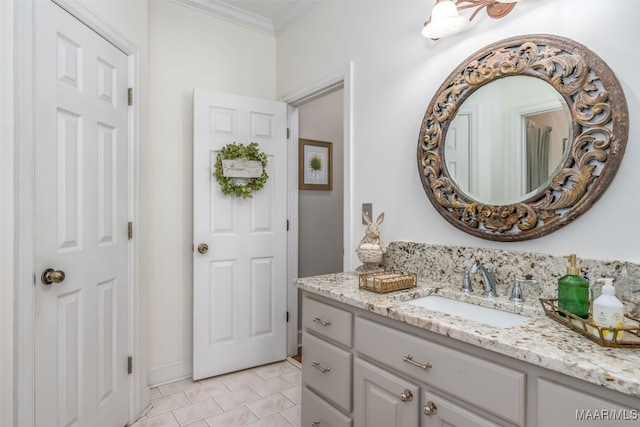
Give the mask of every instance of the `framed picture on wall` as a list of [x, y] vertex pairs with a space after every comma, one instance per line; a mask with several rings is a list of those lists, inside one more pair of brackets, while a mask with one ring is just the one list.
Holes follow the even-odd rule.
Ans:
[[299, 139], [299, 189], [310, 190], [332, 190], [332, 143], [305, 139]]

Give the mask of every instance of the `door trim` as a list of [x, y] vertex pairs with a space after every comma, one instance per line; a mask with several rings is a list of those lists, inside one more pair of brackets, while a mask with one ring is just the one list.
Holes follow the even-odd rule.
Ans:
[[287, 281], [290, 285], [287, 289], [287, 309], [289, 313], [289, 322], [287, 326], [287, 355], [292, 356], [297, 354], [299, 341], [298, 332], [298, 291], [293, 285], [293, 280], [298, 277], [298, 246], [299, 228], [298, 205], [298, 143], [293, 143], [299, 139], [299, 118], [298, 107], [303, 104], [342, 88], [344, 92], [343, 99], [343, 120], [344, 124], [343, 145], [344, 166], [343, 201], [343, 271], [348, 271], [353, 268], [355, 260], [355, 251], [350, 250], [351, 246], [355, 247], [351, 224], [352, 213], [354, 208], [352, 201], [352, 150], [351, 146], [353, 125], [352, 121], [353, 97], [353, 63], [351, 60], [345, 67], [313, 83], [280, 98], [284, 102], [288, 104], [287, 121], [290, 132], [288, 142], [288, 169], [290, 173], [288, 183], [288, 214], [290, 229], [288, 236], [287, 273]]
[[[34, 85], [35, 49], [34, 4], [36, 0], [14, 2], [14, 16], [15, 30], [14, 49], [16, 53], [14, 90], [15, 134], [14, 144], [16, 175], [14, 190], [16, 195], [15, 216], [16, 235], [15, 246], [15, 289], [16, 307], [14, 331], [15, 335], [14, 396], [14, 424], [29, 427], [34, 426], [35, 405], [34, 339], [35, 331], [34, 314], [35, 278], [34, 207], [35, 203], [34, 170], [35, 156], [34, 141]], [[77, 0], [52, 0], [58, 5], [127, 55], [129, 64], [129, 87], [138, 88], [139, 50], [107, 22]], [[129, 325], [128, 330], [129, 354], [137, 361], [141, 360], [140, 330], [141, 326], [138, 270], [138, 233], [136, 227], [129, 245]], [[129, 219], [138, 225], [138, 203], [139, 90], [134, 90], [134, 104], [129, 110]], [[137, 362], [129, 379], [130, 398], [128, 418], [131, 424], [149, 403], [149, 390], [144, 379], [145, 372]]]

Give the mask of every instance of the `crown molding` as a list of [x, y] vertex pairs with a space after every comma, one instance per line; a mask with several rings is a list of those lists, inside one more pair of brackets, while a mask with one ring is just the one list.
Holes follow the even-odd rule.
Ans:
[[299, 0], [294, 5], [288, 12], [274, 22], [274, 21], [218, 0], [169, 0], [171, 1], [213, 16], [275, 37], [281, 33], [308, 12], [319, 4], [322, 0], [309, 0], [305, 1]]
[[217, 0], [169, 0], [177, 3], [189, 7], [198, 11], [212, 15], [224, 20], [270, 35], [275, 36], [275, 31], [274, 26], [271, 20], [246, 11], [241, 9]]

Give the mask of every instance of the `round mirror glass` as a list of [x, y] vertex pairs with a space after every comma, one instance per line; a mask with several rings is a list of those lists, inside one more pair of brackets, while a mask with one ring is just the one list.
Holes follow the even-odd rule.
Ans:
[[572, 117], [565, 100], [555, 88], [545, 81], [531, 76], [511, 76], [493, 81], [479, 88], [461, 104], [446, 133], [444, 156], [446, 168], [451, 178], [461, 190], [477, 201], [492, 205], [513, 203], [524, 200], [548, 185], [552, 177], [556, 175], [566, 160], [572, 138]]
[[568, 224], [595, 203], [613, 180], [625, 150], [628, 134], [628, 110], [622, 88], [614, 73], [601, 58], [581, 44], [560, 36], [531, 34], [498, 41], [479, 50], [458, 65], [435, 93], [425, 113], [418, 141], [417, 165], [423, 187], [430, 201], [443, 218], [459, 229], [477, 237], [500, 241], [520, 241], [540, 237]]

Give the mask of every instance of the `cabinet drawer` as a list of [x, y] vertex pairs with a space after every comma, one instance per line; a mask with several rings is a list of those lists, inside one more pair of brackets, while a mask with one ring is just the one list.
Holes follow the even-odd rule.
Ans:
[[340, 309], [317, 301], [309, 298], [304, 298], [302, 314], [303, 322], [303, 328], [308, 331], [312, 331], [317, 334], [324, 336], [348, 347], [352, 347], [352, 313]]
[[301, 418], [302, 426], [308, 427], [312, 426], [325, 427], [352, 427], [352, 420], [340, 412], [320, 397], [305, 387], [302, 388], [302, 403], [301, 407], [302, 413]]
[[518, 425], [525, 425], [525, 385], [526, 377], [524, 373], [506, 368], [490, 362], [428, 341], [365, 319], [357, 318], [355, 324], [355, 347], [358, 352], [408, 375], [420, 381], [447, 392], [478, 407], [495, 414]]
[[352, 354], [307, 333], [303, 333], [303, 349], [304, 353], [303, 360], [302, 380], [304, 384], [346, 410], [351, 412], [351, 398]]
[[553, 382], [538, 377], [537, 386], [537, 426], [557, 425], [565, 427], [610, 426], [623, 426], [638, 425], [639, 413], [637, 409], [626, 408], [617, 403], [604, 400], [596, 396]]

